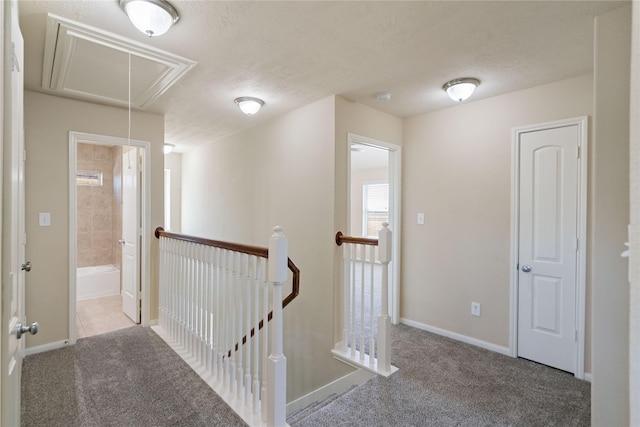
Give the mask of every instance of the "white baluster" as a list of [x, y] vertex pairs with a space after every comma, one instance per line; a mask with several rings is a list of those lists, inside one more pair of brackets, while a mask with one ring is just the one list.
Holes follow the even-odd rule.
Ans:
[[206, 247], [204, 255], [205, 257], [205, 281], [206, 285], [205, 292], [205, 299], [204, 303], [205, 309], [205, 344], [206, 342], [205, 351], [205, 363], [206, 369], [212, 377], [214, 373], [213, 368], [212, 351], [213, 347], [212, 332], [212, 312], [213, 290], [212, 259], [213, 247]]
[[369, 283], [370, 299], [369, 303], [370, 307], [369, 313], [370, 317], [368, 321], [370, 333], [369, 338], [369, 365], [372, 369], [374, 367], [375, 349], [373, 329], [374, 321], [374, 311], [375, 307], [374, 303], [375, 289], [374, 270], [375, 252], [376, 246], [371, 245], [370, 248], [369, 260], [370, 266], [370, 279]]
[[262, 338], [262, 374], [261, 397], [262, 421], [267, 422], [268, 413], [267, 413], [271, 397], [268, 391], [267, 373], [268, 367], [267, 367], [269, 351], [269, 327], [268, 316], [270, 304], [269, 303], [269, 284], [268, 280], [269, 268], [269, 262], [264, 262], [264, 281], [262, 285], [263, 301], [263, 313], [262, 317], [263, 321]]
[[165, 314], [164, 316], [165, 308], [165, 304], [164, 297], [166, 293], [165, 287], [166, 285], [166, 255], [164, 251], [164, 244], [162, 236], [159, 243], [160, 256], [159, 289], [159, 323], [164, 329], [165, 323]]
[[213, 347], [212, 349], [213, 365], [212, 369], [217, 381], [221, 378], [219, 369], [220, 365], [219, 351], [220, 347], [219, 343], [220, 331], [220, 311], [221, 297], [219, 276], [220, 248], [214, 248], [212, 252], [212, 277], [214, 291], [212, 297], [212, 311], [213, 309], [212, 321], [213, 325], [212, 330], [212, 337]]
[[251, 340], [251, 336], [252, 292], [253, 272], [254, 270], [255, 256], [247, 256], [247, 267], [244, 285], [245, 297], [244, 315], [245, 317], [244, 329], [246, 338], [246, 343], [244, 348], [245, 356], [244, 396], [245, 406], [250, 407], [252, 402], [251, 397], [251, 373], [253, 368], [251, 365], [251, 349], [252, 345]]
[[224, 300], [225, 302], [222, 308], [223, 312], [223, 316], [222, 319], [224, 332], [223, 349], [222, 347], [224, 361], [223, 370], [223, 383], [226, 389], [230, 389], [230, 355], [228, 351], [231, 345], [229, 336], [230, 332], [230, 323], [229, 318], [231, 298], [230, 297], [230, 260], [231, 256], [229, 251], [225, 249], [224, 262]]
[[360, 282], [360, 328], [359, 332], [360, 340], [359, 350], [360, 348], [360, 362], [363, 363], [364, 361], [365, 349], [365, 274], [366, 252], [366, 246], [360, 244], [360, 265], [361, 269]]
[[260, 372], [260, 343], [259, 338], [262, 333], [259, 328], [260, 316], [260, 288], [262, 277], [263, 262], [262, 258], [257, 258], [255, 267], [254, 292], [254, 305], [253, 310], [254, 322], [254, 326], [255, 333], [253, 339], [254, 343], [253, 350], [253, 413], [257, 414], [260, 409], [260, 382], [259, 378]]
[[382, 264], [381, 307], [381, 312], [378, 318], [378, 369], [387, 372], [391, 372], [391, 328], [390, 317], [388, 311], [388, 266], [391, 261], [392, 247], [391, 249], [392, 234], [388, 227], [389, 224], [385, 222], [382, 229], [379, 232], [379, 260]]
[[[181, 347], [184, 347], [185, 341], [184, 319], [185, 309], [185, 297], [186, 289], [184, 286], [183, 279], [177, 284], [178, 308], [177, 319], [179, 323], [178, 331], [178, 342]], [[179, 245], [179, 270], [180, 268], [179, 278], [186, 278], [186, 261], [184, 251], [186, 246], [186, 242], [180, 242]]]
[[271, 341], [272, 345], [267, 374], [270, 399], [267, 420], [267, 426], [281, 427], [286, 425], [286, 358], [283, 353], [283, 330], [282, 307], [282, 285], [287, 279], [288, 242], [283, 233], [282, 227], [275, 227], [274, 232], [269, 242], [269, 280], [273, 285], [273, 312]]
[[238, 268], [236, 280], [236, 306], [237, 330], [234, 348], [237, 346], [236, 380], [237, 386], [237, 398], [242, 399], [244, 392], [244, 360], [242, 344], [242, 340], [244, 329], [243, 318], [244, 302], [244, 298], [245, 262], [246, 254], [237, 253], [238, 264]]
[[351, 297], [350, 320], [351, 338], [350, 336], [351, 356], [353, 358], [355, 358], [356, 346], [356, 333], [355, 329], [356, 309], [356, 268], [357, 250], [357, 246], [353, 245], [353, 250], [351, 254], [351, 277], [349, 282]]
[[206, 295], [207, 285], [206, 281], [205, 246], [198, 244], [199, 252], [199, 266], [200, 288], [198, 301], [199, 343], [199, 348], [198, 357], [200, 366], [206, 367], [206, 345], [207, 341], [206, 332], [206, 316], [207, 312], [206, 307]]
[[346, 352], [348, 347], [350, 331], [350, 286], [351, 280], [350, 276], [351, 270], [350, 266], [351, 250], [351, 244], [344, 244], [343, 249], [343, 333], [341, 345], [339, 351]]

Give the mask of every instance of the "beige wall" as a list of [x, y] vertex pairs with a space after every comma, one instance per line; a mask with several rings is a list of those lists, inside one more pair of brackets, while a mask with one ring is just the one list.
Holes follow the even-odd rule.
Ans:
[[[28, 237], [27, 257], [33, 264], [33, 270], [27, 275], [26, 292], [26, 317], [41, 324], [38, 335], [27, 337], [27, 347], [37, 346], [68, 339], [69, 321], [69, 197], [69, 131], [74, 131], [122, 137], [127, 137], [128, 115], [126, 110], [25, 91], [25, 142], [28, 158], [26, 165], [26, 232]], [[162, 116], [153, 114], [132, 112], [131, 138], [151, 141], [151, 216], [152, 228], [163, 223], [163, 155], [164, 121]], [[157, 239], [151, 239], [151, 319], [157, 318], [158, 297], [157, 292]], [[38, 212], [51, 212], [51, 227], [38, 227]]]
[[[527, 125], [592, 114], [592, 75], [575, 78], [479, 101], [466, 103], [450, 108], [405, 119], [403, 155], [403, 216], [401, 317], [410, 320], [504, 347], [509, 346], [511, 163], [512, 128]], [[482, 303], [482, 317], [470, 316], [471, 301]], [[415, 219], [418, 212], [425, 212], [425, 225], [417, 225]]]
[[274, 225], [282, 225], [289, 240], [289, 255], [301, 270], [300, 296], [284, 310], [285, 352], [287, 358], [288, 402], [304, 395], [349, 372], [350, 368], [333, 359], [330, 352], [333, 345], [332, 327], [333, 305], [333, 258], [334, 104], [332, 97], [285, 114], [267, 124], [197, 148], [183, 154], [183, 169], [190, 172], [183, 175], [183, 205], [182, 220], [184, 233], [222, 240], [266, 246]]
[[[334, 207], [334, 220], [333, 237], [337, 231], [345, 231], [350, 220], [348, 213], [349, 199], [347, 168], [348, 149], [349, 150], [348, 134], [350, 133], [399, 146], [403, 145], [403, 121], [399, 118], [337, 96], [335, 100], [335, 162]], [[338, 285], [342, 282], [343, 272], [342, 249], [333, 243], [334, 257], [334, 309], [336, 313], [334, 327], [334, 335], [336, 342], [340, 341], [342, 336], [342, 291]], [[400, 227], [391, 225], [392, 230], [396, 230]], [[391, 268], [395, 268], [392, 260]]]
[[594, 110], [594, 137], [591, 180], [592, 188], [591, 210], [594, 226], [591, 231], [591, 272], [593, 299], [593, 331], [592, 426], [629, 425], [629, 306], [628, 261], [619, 254], [625, 249], [623, 242], [627, 241], [627, 225], [629, 221], [629, 103], [631, 6], [612, 11], [595, 19]]
[[165, 156], [165, 169], [169, 169], [171, 171], [170, 194], [170, 207], [171, 221], [170, 228], [172, 232], [181, 233], [181, 215], [182, 203], [181, 199], [182, 173], [182, 153], [170, 153]]

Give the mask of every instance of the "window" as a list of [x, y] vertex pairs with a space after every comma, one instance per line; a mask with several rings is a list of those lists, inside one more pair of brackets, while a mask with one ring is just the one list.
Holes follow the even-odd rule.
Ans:
[[76, 172], [76, 181], [77, 185], [82, 186], [103, 186], [103, 176], [102, 172], [94, 171], [90, 171], [80, 170]]
[[389, 185], [387, 181], [380, 183], [369, 183], [363, 185], [363, 236], [377, 238], [379, 230], [382, 228], [382, 224], [389, 221]]

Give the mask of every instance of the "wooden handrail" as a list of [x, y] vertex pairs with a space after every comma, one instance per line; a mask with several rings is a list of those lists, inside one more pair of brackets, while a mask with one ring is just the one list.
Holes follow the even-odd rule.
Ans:
[[265, 258], [268, 258], [268, 248], [254, 246], [227, 242], [180, 234], [165, 231], [162, 227], [156, 227], [155, 234], [156, 238], [165, 237], [188, 242], [201, 244], [207, 246], [211, 246], [257, 256]]
[[374, 246], [378, 246], [378, 239], [365, 238], [363, 237], [344, 236], [342, 232], [338, 231], [335, 237], [336, 245], [340, 246], [344, 243], [351, 243], [369, 245]]
[[[268, 258], [268, 248], [225, 242], [169, 232], [165, 231], [163, 227], [157, 227], [154, 234], [156, 238], [164, 237], [194, 243], [235, 251], [264, 258]], [[300, 270], [290, 258], [288, 258], [288, 268], [292, 273], [292, 291], [283, 299], [282, 306], [284, 308], [299, 295], [300, 275]], [[274, 313], [270, 311], [267, 317], [267, 321], [271, 321]], [[264, 325], [264, 319], [259, 322], [258, 330], [261, 330]], [[248, 341], [246, 334], [242, 339], [242, 346]], [[255, 334], [255, 328], [252, 328], [250, 332], [252, 338]], [[235, 343], [235, 352], [239, 347], [239, 343]], [[229, 349], [228, 356], [232, 353]]]

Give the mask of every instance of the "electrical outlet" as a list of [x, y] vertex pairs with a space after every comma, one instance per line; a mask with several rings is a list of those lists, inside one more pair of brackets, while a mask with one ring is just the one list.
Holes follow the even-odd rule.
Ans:
[[476, 302], [472, 302], [471, 305], [471, 313], [474, 317], [475, 316], [479, 317], [481, 313], [481, 304]]

